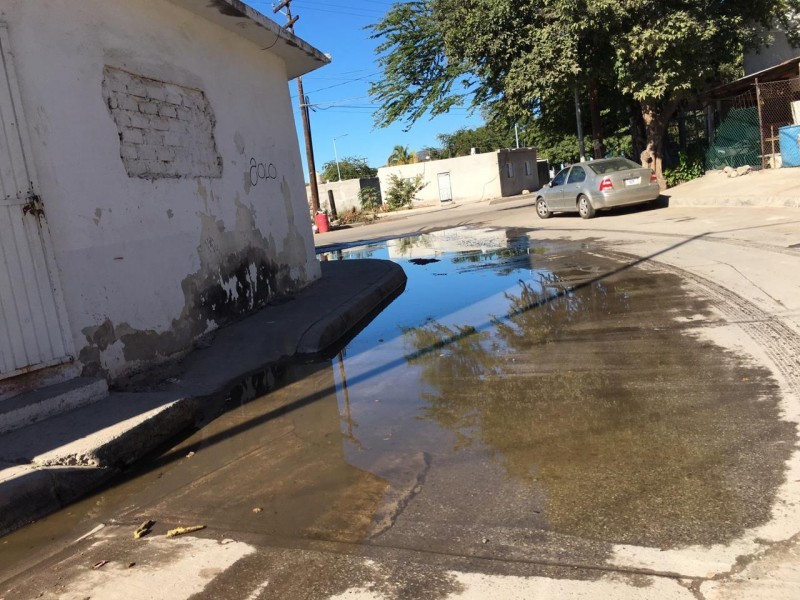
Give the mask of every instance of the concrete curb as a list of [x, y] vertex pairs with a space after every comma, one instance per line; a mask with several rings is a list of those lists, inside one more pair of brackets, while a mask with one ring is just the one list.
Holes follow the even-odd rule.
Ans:
[[322, 263], [322, 278], [285, 303], [266, 308], [253, 315], [220, 330], [209, 347], [194, 352], [184, 359], [179, 379], [156, 392], [114, 392], [98, 403], [36, 423], [0, 437], [0, 481], [0, 536], [55, 511], [84, 496], [181, 433], [219, 415], [233, 396], [241, 402], [269, 391], [275, 370], [295, 356], [320, 354], [354, 334], [383, 307], [403, 291], [407, 279], [401, 267], [387, 260], [360, 260]]

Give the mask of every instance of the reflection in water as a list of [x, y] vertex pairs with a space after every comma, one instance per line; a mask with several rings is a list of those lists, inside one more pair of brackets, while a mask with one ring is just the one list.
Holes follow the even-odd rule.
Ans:
[[[455, 556], [508, 557], [514, 565], [603, 563], [612, 552], [608, 542], [669, 546], [724, 542], [767, 520], [795, 438], [794, 425], [780, 420], [777, 388], [768, 371], [750, 366], [737, 356], [689, 335], [693, 316], [710, 314], [705, 302], [688, 297], [675, 276], [650, 275], [586, 253], [579, 243], [557, 242], [529, 244], [524, 235], [484, 230], [470, 247], [470, 231], [458, 230], [395, 246], [348, 250], [331, 259], [398, 252], [410, 278], [406, 290], [334, 360], [279, 369], [273, 391], [218, 418], [121, 483], [3, 540], [0, 564], [30, 564], [29, 557], [55, 537], [69, 543], [102, 521], [138, 524], [152, 517], [162, 526], [204, 522], [211, 530], [258, 532], [271, 542], [315, 545], [319, 539], [350, 543], [355, 552], [364, 541]], [[440, 262], [410, 266], [409, 258], [435, 256]]]
[[[520, 281], [517, 292], [508, 295], [504, 317], [495, 319], [492, 328], [447, 325], [434, 321], [405, 331], [408, 363], [421, 367], [421, 377], [426, 384], [424, 416], [457, 434], [457, 448], [479, 443], [489, 449], [508, 474], [545, 495], [548, 522], [555, 531], [606, 541], [664, 546], [725, 540], [769, 519], [771, 502], [794, 438], [792, 425], [780, 422], [774, 385], [765, 371], [743, 366], [737, 358], [683, 334], [670, 317], [677, 309], [693, 314], [706, 310], [699, 301], [688, 307], [685, 297], [679, 297], [680, 281], [673, 276], [647, 277], [634, 271], [565, 291], [593, 274], [579, 271], [563, 261], [554, 261], [552, 275], [541, 276], [536, 284]], [[599, 265], [607, 273], [616, 266], [609, 262]]]

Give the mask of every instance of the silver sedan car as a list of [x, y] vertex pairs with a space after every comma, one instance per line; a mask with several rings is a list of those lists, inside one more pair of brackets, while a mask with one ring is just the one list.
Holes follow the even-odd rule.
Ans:
[[597, 160], [576, 164], [562, 170], [543, 188], [537, 193], [536, 208], [539, 218], [549, 218], [553, 212], [578, 212], [583, 219], [593, 218], [595, 211], [621, 206], [654, 201], [659, 198], [660, 188], [655, 174], [650, 168], [645, 168], [627, 159], [619, 157]]

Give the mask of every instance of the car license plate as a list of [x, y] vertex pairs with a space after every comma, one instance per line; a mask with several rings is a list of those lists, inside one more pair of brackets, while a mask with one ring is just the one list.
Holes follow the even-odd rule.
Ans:
[[635, 177], [637, 178], [633, 178], [625, 179], [624, 182], [627, 187], [628, 186], [639, 185], [641, 182], [641, 177]]

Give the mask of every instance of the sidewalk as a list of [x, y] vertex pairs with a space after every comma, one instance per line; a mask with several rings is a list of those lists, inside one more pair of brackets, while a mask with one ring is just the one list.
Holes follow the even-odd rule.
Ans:
[[269, 391], [274, 370], [296, 356], [320, 354], [345, 341], [404, 289], [406, 277], [401, 267], [387, 260], [322, 262], [322, 278], [283, 304], [268, 307], [253, 315], [217, 331], [208, 347], [196, 350], [181, 361], [174, 376], [164, 382], [149, 381], [147, 388], [112, 392], [106, 399], [0, 436], [0, 536], [55, 511], [85, 495], [134, 462], [141, 459], [175, 436], [223, 412], [228, 401], [244, 402]]
[[709, 172], [705, 176], [664, 191], [664, 195], [669, 197], [671, 206], [751, 206], [800, 208], [800, 167], [754, 171], [742, 176], [730, 177], [720, 171]]

